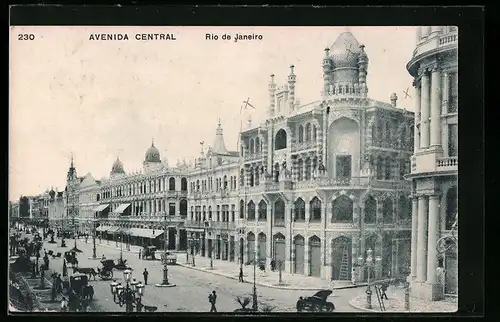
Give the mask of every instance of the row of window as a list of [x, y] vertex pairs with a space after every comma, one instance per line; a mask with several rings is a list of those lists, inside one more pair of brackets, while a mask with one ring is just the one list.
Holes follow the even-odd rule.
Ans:
[[[230, 222], [229, 218], [233, 223], [235, 220], [235, 206], [233, 203], [231, 206], [227, 205], [217, 205], [215, 212], [215, 218], [213, 216], [212, 206], [205, 207], [207, 206], [201, 206], [191, 207], [191, 216], [192, 220], [201, 221], [207, 221], [205, 220], [211, 221], [215, 219], [217, 222]], [[231, 207], [231, 212], [229, 211]]]
[[226, 190], [228, 189], [232, 191], [237, 189], [237, 176], [229, 176], [229, 182], [226, 174], [223, 178], [215, 178], [215, 188], [213, 182], [214, 182], [212, 176], [205, 180], [196, 180], [196, 182], [191, 182], [191, 192], [198, 191], [215, 191], [217, 192], [221, 190]]
[[[103, 199], [108, 199], [114, 197], [130, 196], [148, 193], [160, 192], [161, 191], [166, 191], [167, 185], [167, 178], [161, 178], [145, 181], [147, 182], [125, 184], [121, 186], [114, 187], [110, 189], [105, 189], [102, 193]], [[176, 191], [176, 181], [174, 177], [168, 178], [168, 191]], [[181, 182], [181, 191], [187, 191], [187, 179], [182, 177]]]

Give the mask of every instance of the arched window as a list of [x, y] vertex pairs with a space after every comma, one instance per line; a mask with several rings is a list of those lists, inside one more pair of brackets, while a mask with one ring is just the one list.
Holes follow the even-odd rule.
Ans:
[[301, 198], [299, 198], [295, 201], [294, 206], [294, 221], [298, 221], [300, 222], [305, 220], [305, 203], [303, 199]]
[[255, 140], [251, 139], [249, 141], [249, 153], [252, 154], [256, 151], [253, 150], [255, 149], [254, 145], [254, 141]]
[[376, 178], [380, 180], [384, 178], [383, 168], [384, 162], [383, 158], [380, 156], [378, 156], [376, 160], [377, 160], [376, 169]]
[[401, 220], [404, 220], [410, 218], [410, 210], [408, 206], [408, 199], [404, 196], [406, 195], [402, 195], [399, 197], [398, 204], [398, 210], [399, 216], [397, 217]]
[[219, 222], [221, 221], [220, 214], [220, 205], [217, 205], [216, 216], [216, 221]]
[[385, 161], [384, 178], [386, 180], [391, 180], [392, 178], [391, 172], [392, 170], [392, 159], [389, 157], [387, 157]]
[[181, 199], [180, 201], [179, 208], [180, 216], [182, 217], [186, 217], [187, 215], [187, 209], [188, 205], [187, 204], [187, 200], [185, 199]]
[[206, 206], [203, 206], [202, 215], [202, 221], [206, 221], [207, 220], [206, 213]]
[[317, 141], [317, 129], [316, 125], [313, 125], [312, 128], [312, 141], [315, 142]]
[[276, 134], [275, 139], [275, 150], [278, 150], [283, 149], [287, 147], [287, 134], [284, 129], [280, 129]]
[[313, 222], [317, 222], [321, 221], [321, 206], [322, 206], [321, 202], [318, 197], [314, 197], [310, 202], [310, 221]]
[[279, 163], [276, 163], [274, 166], [274, 176], [275, 182], [279, 182], [279, 171], [280, 173], [279, 168], [280, 168]]
[[353, 221], [353, 202], [348, 196], [342, 195], [335, 199], [332, 203], [332, 222], [341, 223], [347, 223]]
[[383, 202], [383, 222], [386, 223], [392, 223], [393, 221], [393, 203], [391, 198], [386, 198]]
[[244, 210], [244, 205], [245, 205], [243, 200], [240, 200], [240, 212], [239, 217], [240, 219], [244, 219], [245, 209]]
[[255, 138], [255, 153], [257, 154], [261, 152], [261, 144], [259, 138], [257, 138], [259, 137]]
[[169, 180], [169, 190], [171, 191], [175, 191], [175, 178], [171, 177]]
[[187, 191], [187, 180], [186, 178], [182, 178], [181, 181], [181, 191]]
[[305, 129], [305, 141], [307, 142], [311, 141], [311, 124], [309, 123], [307, 123]]
[[255, 185], [257, 186], [259, 185], [260, 173], [259, 174], [260, 170], [258, 166], [255, 170]]
[[298, 170], [298, 181], [302, 181], [303, 179], [304, 167], [304, 163], [302, 159], [299, 159], [297, 164]]
[[298, 142], [300, 143], [304, 142], [304, 129], [303, 125], [299, 125], [298, 134]]
[[196, 182], [196, 190], [199, 191], [200, 189], [200, 182], [198, 179]]
[[251, 200], [248, 204], [247, 212], [248, 212], [247, 216], [247, 220], [255, 220], [255, 203], [252, 201]]
[[228, 187], [227, 175], [224, 175], [224, 189], [227, 189]]
[[280, 223], [284, 224], [285, 216], [285, 205], [283, 201], [284, 200], [278, 199], [275, 203], [275, 215], [274, 213], [275, 219], [275, 223]]
[[446, 223], [445, 228], [446, 230], [450, 230], [455, 221], [458, 209], [458, 199], [457, 188], [458, 187], [454, 186], [450, 188], [449, 188], [446, 195]]
[[251, 168], [250, 171], [249, 175], [250, 177], [249, 176], [250, 182], [250, 186], [253, 187], [254, 185], [254, 172], [255, 172], [253, 168]]
[[262, 199], [259, 203], [258, 212], [258, 220], [267, 220], [267, 205], [265, 201], [263, 200]]

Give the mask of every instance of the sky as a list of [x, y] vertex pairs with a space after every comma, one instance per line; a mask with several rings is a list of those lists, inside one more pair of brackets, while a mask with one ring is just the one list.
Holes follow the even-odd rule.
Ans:
[[[297, 79], [295, 94], [302, 104], [319, 100], [323, 82], [321, 66], [325, 48], [330, 46], [347, 27], [12, 27], [10, 45], [9, 200], [18, 200], [21, 195], [35, 195], [51, 188], [63, 190], [72, 153], [78, 175], [83, 176], [90, 172], [95, 179], [107, 177], [117, 156], [122, 161], [126, 172], [140, 170], [146, 151], [153, 142], [170, 165], [175, 165], [178, 159], [192, 160], [200, 155], [200, 141], [204, 141], [204, 146], [212, 145], [219, 118], [223, 128], [226, 148], [236, 150], [241, 118], [245, 122], [250, 116], [254, 125], [265, 119], [269, 104], [268, 87], [271, 73], [278, 85], [285, 85], [292, 63]], [[348, 27], [360, 44], [364, 44], [369, 60], [367, 80], [369, 98], [388, 102], [391, 92], [399, 96], [398, 106], [411, 111], [413, 107], [411, 98], [405, 99], [404, 90], [413, 95], [412, 80], [405, 67], [415, 47], [416, 27]], [[177, 40], [136, 40], [135, 35], [145, 33], [172, 34]], [[91, 40], [91, 34], [128, 34], [129, 40]], [[262, 34], [262, 39], [233, 41], [235, 34]], [[240, 115], [241, 104], [249, 98], [255, 108]], [[18, 40], [22, 34], [34, 34], [34, 40]], [[207, 34], [219, 35], [217, 40], [206, 39]], [[222, 40], [224, 34], [230, 35], [232, 40]]]

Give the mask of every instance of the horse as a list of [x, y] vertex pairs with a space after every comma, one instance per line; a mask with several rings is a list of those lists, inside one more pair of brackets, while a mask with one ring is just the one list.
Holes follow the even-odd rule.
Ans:
[[83, 286], [82, 289], [81, 295], [82, 299], [87, 300], [92, 300], [94, 295], [94, 290], [92, 286], [90, 285], [85, 285], [87, 286]]
[[94, 268], [84, 268], [74, 267], [73, 270], [76, 273], [81, 273], [89, 276], [89, 280], [90, 279], [92, 275], [95, 281], [98, 274], [95, 270]]

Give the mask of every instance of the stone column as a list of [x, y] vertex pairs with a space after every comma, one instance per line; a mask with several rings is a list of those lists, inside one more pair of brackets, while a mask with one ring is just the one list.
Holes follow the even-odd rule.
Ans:
[[418, 230], [418, 198], [415, 196], [413, 196], [412, 203], [412, 223], [411, 246], [411, 278], [414, 279], [417, 275], [417, 264], [418, 266], [417, 257], [417, 252]]
[[309, 236], [305, 235], [307, 236], [304, 236], [304, 275], [306, 276], [310, 276], [310, 257], [309, 240]]
[[209, 258], [209, 236], [207, 235], [205, 235], [205, 257], [208, 258]]
[[436, 270], [437, 266], [437, 243], [438, 229], [439, 207], [439, 196], [435, 195], [429, 197], [429, 210], [428, 233], [427, 256], [427, 283], [432, 284], [436, 284], [437, 282]]
[[429, 128], [430, 106], [429, 93], [430, 90], [429, 77], [426, 70], [424, 70], [421, 78], [421, 113], [420, 136], [420, 148], [425, 149], [429, 147], [429, 137], [430, 133]]
[[430, 123], [431, 131], [431, 136], [430, 141], [431, 147], [437, 148], [441, 148], [441, 135], [440, 131], [441, 127], [441, 117], [440, 119], [441, 111], [441, 100], [442, 96], [441, 91], [441, 74], [439, 69], [435, 66], [432, 70], [431, 89], [431, 112], [430, 110], [431, 118], [431, 125]]
[[[352, 236], [351, 255], [351, 264], [352, 262], [351, 274], [355, 274], [355, 278], [356, 277], [356, 273], [355, 270], [352, 269], [357, 262], [359, 246], [359, 240], [360, 238], [355, 235], [359, 233], [358, 232], [354, 232]], [[359, 281], [359, 278], [356, 278], [356, 281]]]
[[383, 206], [382, 208], [383, 203], [378, 197], [376, 200], [376, 224], [382, 224], [383, 222]]
[[284, 271], [290, 273], [291, 271], [291, 255], [290, 253], [292, 240], [290, 239], [292, 238], [289, 233], [291, 230], [291, 211], [292, 207], [291, 206], [291, 202], [287, 202], [285, 205], [285, 259], [285, 264]]
[[418, 221], [417, 254], [417, 282], [426, 282], [427, 260], [427, 220], [428, 202], [425, 196], [418, 196]]
[[310, 215], [310, 203], [306, 201], [305, 204], [305, 222], [307, 225], [310, 221], [311, 216]]

